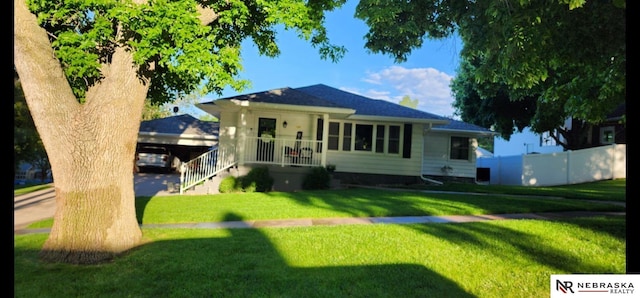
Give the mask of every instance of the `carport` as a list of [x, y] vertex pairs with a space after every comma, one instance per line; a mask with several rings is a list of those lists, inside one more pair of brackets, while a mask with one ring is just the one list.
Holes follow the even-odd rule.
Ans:
[[219, 122], [203, 121], [187, 114], [183, 114], [164, 118], [145, 121], [141, 122], [138, 138], [137, 142], [138, 146], [150, 145], [166, 147], [183, 162], [190, 160], [209, 150], [213, 146], [218, 145]]

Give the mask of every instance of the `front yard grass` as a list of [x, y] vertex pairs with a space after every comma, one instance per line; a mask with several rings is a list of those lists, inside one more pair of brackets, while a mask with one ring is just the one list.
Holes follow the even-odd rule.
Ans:
[[150, 242], [109, 263], [96, 266], [79, 266], [39, 263], [37, 254], [46, 238], [46, 234], [16, 235], [14, 246], [14, 297], [548, 297], [550, 274], [595, 273], [625, 273], [625, 216], [569, 219], [556, 221], [515, 220], [452, 224], [358, 225], [250, 229], [143, 229], [143, 233]]
[[[14, 235], [14, 297], [548, 297], [550, 274], [595, 273], [626, 273], [626, 216], [615, 216], [565, 219], [552, 221], [536, 220], [504, 220], [468, 223], [351, 225], [247, 229], [189, 229], [145, 228], [143, 224], [294, 218], [475, 214], [582, 210], [601, 211], [624, 211], [624, 207], [570, 200], [515, 196], [502, 194], [472, 195], [430, 193], [408, 190], [350, 189], [288, 193], [253, 193], [200, 196], [136, 197], [137, 209], [146, 243], [109, 263], [93, 266], [40, 263], [37, 255], [48, 234]], [[596, 191], [601, 197], [626, 192], [623, 185], [604, 192]], [[50, 226], [50, 221], [40, 225]]]

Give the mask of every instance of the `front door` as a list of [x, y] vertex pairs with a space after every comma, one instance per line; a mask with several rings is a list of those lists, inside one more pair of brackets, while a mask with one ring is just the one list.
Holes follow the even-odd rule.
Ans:
[[259, 118], [258, 125], [257, 161], [273, 161], [274, 155], [274, 147], [275, 143], [274, 140], [276, 136], [276, 119], [272, 118]]

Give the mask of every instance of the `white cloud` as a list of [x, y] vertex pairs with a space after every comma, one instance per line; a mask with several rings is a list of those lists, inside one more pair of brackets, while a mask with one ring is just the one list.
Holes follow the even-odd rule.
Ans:
[[407, 94], [411, 99], [420, 101], [417, 109], [442, 116], [452, 116], [454, 111], [452, 104], [454, 100], [449, 85], [453, 77], [445, 73], [433, 68], [406, 68], [399, 66], [391, 66], [380, 71], [369, 73], [362, 80], [367, 83], [375, 85], [363, 92], [358, 92], [344, 88], [343, 89], [348, 91], [372, 98], [386, 100], [397, 103]]

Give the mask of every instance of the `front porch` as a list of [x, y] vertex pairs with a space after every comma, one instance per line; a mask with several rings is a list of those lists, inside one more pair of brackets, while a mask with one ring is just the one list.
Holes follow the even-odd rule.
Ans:
[[[221, 180], [221, 174], [226, 174], [232, 168], [236, 169], [235, 174], [239, 176], [244, 175], [254, 166], [267, 166], [274, 180], [273, 190], [280, 191], [292, 191], [299, 190], [305, 174], [309, 172], [309, 168], [324, 166], [326, 158], [322, 153], [322, 141], [317, 141], [287, 138], [269, 138], [247, 137], [237, 147], [227, 144], [221, 144], [217, 147], [189, 161], [182, 164], [179, 189], [181, 194], [192, 189], [208, 180]], [[209, 186], [210, 192], [217, 193], [216, 186]]]
[[273, 138], [245, 137], [244, 142], [243, 150], [239, 152], [238, 164], [261, 164], [285, 166], [297, 166], [304, 167], [325, 166], [322, 150], [322, 141], [308, 140], [285, 138]]

